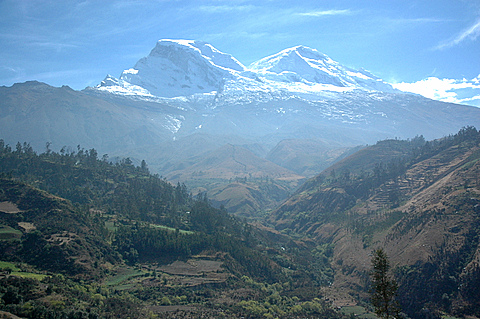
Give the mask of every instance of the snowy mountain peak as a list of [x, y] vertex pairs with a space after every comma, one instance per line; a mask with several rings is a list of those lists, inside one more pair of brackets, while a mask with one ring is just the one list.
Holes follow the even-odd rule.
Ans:
[[171, 97], [188, 96], [199, 93], [210, 93], [222, 89], [225, 80], [235, 77], [240, 72], [244, 71], [245, 67], [233, 57], [218, 50], [209, 44], [201, 41], [185, 40], [159, 40], [148, 56], [139, 60], [134, 67], [123, 71], [118, 80], [109, 76], [99, 85], [95, 89], [117, 94], [141, 96]]
[[240, 71], [244, 71], [245, 67], [239, 61], [229, 54], [224, 53], [218, 50], [210, 44], [202, 41], [188, 40], [174, 40], [164, 39], [158, 41], [156, 47], [151, 51], [150, 55], [161, 55], [167, 51], [174, 52], [180, 50], [184, 50], [188, 51], [191, 50], [196, 51], [196, 54], [200, 54], [203, 58], [211, 62], [215, 66], [228, 70]]
[[333, 61], [324, 54], [321, 53], [314, 49], [300, 45], [283, 50], [276, 54], [264, 58], [251, 64], [249, 68], [261, 72], [270, 72], [279, 73], [287, 71], [294, 72], [298, 72], [302, 68], [308, 65], [308, 60], [329, 61]]
[[391, 92], [395, 90], [388, 84], [384, 82], [379, 78], [362, 69], [358, 70], [352, 69], [342, 65], [315, 49], [301, 45], [286, 49], [278, 53], [260, 60], [250, 65], [250, 69], [260, 73], [271, 80], [284, 81], [301, 82], [307, 85], [314, 86], [318, 84], [335, 86], [339, 88], [381, 91]]
[[395, 90], [388, 84], [363, 69], [357, 70], [343, 66], [317, 50], [304, 46], [296, 46], [259, 60], [247, 68], [230, 54], [223, 53], [210, 44], [201, 41], [160, 39], [148, 56], [139, 60], [134, 67], [123, 71], [119, 79], [108, 76], [94, 90], [117, 94], [149, 98], [154, 97], [164, 97], [168, 98], [212, 93], [233, 94], [235, 99], [242, 95], [259, 96], [259, 92], [269, 92], [274, 95], [278, 92], [286, 92], [288, 96], [299, 94], [315, 95], [325, 91], [340, 92], [355, 90], [391, 92]]

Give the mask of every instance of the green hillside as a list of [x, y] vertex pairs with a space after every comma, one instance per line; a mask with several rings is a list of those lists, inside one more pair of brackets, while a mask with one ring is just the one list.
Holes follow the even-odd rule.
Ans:
[[[249, 224], [228, 213], [225, 208], [214, 208], [204, 193], [193, 197], [184, 184], [173, 185], [160, 176], [150, 174], [147, 163], [135, 166], [129, 158], [112, 163], [106, 154], [100, 158], [94, 149], [63, 149], [57, 153], [48, 149], [39, 155], [27, 144], [18, 143], [14, 148], [0, 141], [0, 312], [26, 318], [313, 318], [372, 317], [368, 291], [371, 254], [374, 249], [383, 248], [390, 258], [399, 287], [397, 298], [406, 318], [480, 317], [479, 291], [480, 281], [480, 132], [469, 126], [456, 134], [439, 140], [427, 141], [420, 137], [409, 140], [387, 140], [359, 150], [308, 181], [292, 196], [263, 219], [257, 217], [254, 224]], [[236, 212], [247, 216], [256, 210], [254, 203], [276, 199], [264, 197], [266, 193], [285, 196], [286, 189], [266, 178], [262, 183], [251, 184], [248, 180], [232, 181], [230, 186], [213, 190], [216, 204], [228, 204], [230, 209], [249, 206], [252, 210]]]
[[28, 144], [17, 144], [14, 149], [0, 140], [0, 251], [2, 272], [0, 276], [0, 310], [25, 318], [159, 318], [175, 316], [179, 318], [237, 318], [241, 316], [252, 318], [278, 317], [285, 318], [339, 318], [343, 316], [322, 299], [321, 286], [331, 279], [328, 249], [310, 242], [296, 241], [266, 228], [256, 228], [233, 217], [223, 209], [213, 208], [205, 196], [192, 197], [183, 184], [172, 185], [159, 176], [150, 174], [146, 162], [136, 167], [128, 158], [112, 164], [106, 155], [99, 159], [96, 151], [78, 148], [74, 151], [63, 149], [58, 153], [49, 150], [37, 155]]

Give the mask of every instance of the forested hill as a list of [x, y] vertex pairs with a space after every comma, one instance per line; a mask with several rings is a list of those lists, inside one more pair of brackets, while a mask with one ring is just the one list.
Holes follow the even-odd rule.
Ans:
[[391, 258], [399, 285], [399, 300], [403, 310], [411, 318], [438, 318], [445, 315], [480, 317], [479, 290], [480, 266], [480, 134], [474, 127], [466, 127], [456, 134], [436, 141], [425, 141], [421, 136], [411, 140], [386, 140], [365, 148], [341, 161], [308, 182], [293, 196], [270, 215], [269, 221], [277, 230], [254, 227], [231, 216], [223, 209], [214, 209], [204, 195], [193, 198], [183, 184], [172, 185], [157, 175], [150, 174], [146, 162], [136, 166], [127, 158], [112, 164], [106, 155], [99, 159], [94, 149], [50, 151], [38, 154], [27, 144], [18, 143], [14, 148], [0, 141], [0, 272], [0, 309], [27, 318], [142, 318], [169, 317], [174, 310], [176, 318], [269, 318], [341, 318], [342, 314], [329, 307], [323, 299], [329, 298], [339, 305], [368, 302], [368, 276], [371, 250], [382, 246]]
[[395, 140], [381, 141], [346, 158], [306, 183], [301, 189], [270, 216], [270, 222], [280, 230], [308, 234], [319, 243], [329, 242], [334, 247], [332, 263], [335, 272], [334, 293], [342, 291], [366, 297], [369, 260], [371, 251], [379, 247], [385, 248], [396, 269], [399, 285], [399, 300], [404, 311], [413, 318], [437, 317], [446, 314], [480, 316], [480, 296], [479, 291], [480, 261], [480, 134], [474, 127], [466, 127], [456, 134], [439, 140], [425, 141], [421, 136], [409, 141]]
[[123, 217], [136, 218], [147, 221], [158, 221], [165, 217], [170, 226], [180, 226], [178, 217], [180, 211], [191, 199], [185, 187], [181, 185], [173, 186], [156, 175], [151, 175], [144, 161], [141, 166], [135, 167], [130, 159], [123, 159], [115, 164], [109, 162], [106, 154], [100, 160], [95, 149], [86, 150], [78, 147], [77, 151], [67, 151], [63, 149], [58, 153], [48, 150], [44, 153], [37, 155], [29, 145], [18, 143], [14, 149], [0, 141], [0, 169], [3, 174], [17, 179], [63, 198], [70, 200], [73, 204], [85, 205], [108, 212], [115, 212]]
[[78, 278], [89, 279], [100, 278], [104, 276], [107, 270], [106, 264], [114, 264], [120, 262], [118, 257], [104, 239], [106, 232], [98, 215], [87, 213], [72, 206], [70, 202], [29, 186], [23, 183], [0, 177], [0, 224], [2, 228], [2, 237], [5, 241], [0, 241], [1, 260], [24, 262], [44, 270], [61, 273]]
[[[198, 253], [214, 244], [231, 245], [223, 242], [235, 238], [240, 246], [255, 246], [255, 239], [251, 236], [253, 232], [250, 226], [237, 220], [222, 210], [211, 207], [205, 197], [192, 198], [184, 185], [173, 186], [157, 175], [150, 174], [144, 161], [141, 166], [134, 166], [128, 158], [114, 164], [108, 161], [105, 155], [102, 160], [98, 159], [95, 149], [56, 153], [49, 151], [38, 155], [26, 144], [17, 143], [15, 151], [0, 141], [0, 169], [3, 176], [25, 183], [70, 201], [80, 213], [76, 217], [83, 222], [83, 216], [94, 216], [114, 224], [115, 229], [114, 244], [128, 262], [133, 263], [138, 260], [153, 259], [167, 260]], [[270, 269], [264, 273], [274, 279], [276, 275], [274, 269]], [[16, 204], [19, 198], [4, 199]], [[31, 197], [24, 201], [36, 202]], [[72, 227], [67, 220], [65, 227]], [[147, 245], [145, 237], [150, 237]], [[256, 258], [252, 256], [252, 263]]]
[[177, 317], [187, 317], [224, 318], [277, 316], [295, 318], [307, 315], [317, 318], [342, 318], [341, 314], [334, 311], [320, 299], [319, 286], [332, 279], [329, 261], [329, 248], [291, 240], [286, 236], [255, 228], [229, 215], [226, 210], [213, 208], [205, 196], [192, 197], [184, 185], [172, 185], [157, 175], [150, 174], [146, 162], [136, 167], [128, 158], [112, 164], [106, 155], [99, 159], [95, 149], [62, 150], [58, 153], [50, 150], [38, 155], [28, 144], [19, 143], [13, 148], [0, 140], [0, 269], [6, 272], [0, 274], [0, 309], [27, 318], [143, 318], [165, 316], [172, 310], [180, 311]]

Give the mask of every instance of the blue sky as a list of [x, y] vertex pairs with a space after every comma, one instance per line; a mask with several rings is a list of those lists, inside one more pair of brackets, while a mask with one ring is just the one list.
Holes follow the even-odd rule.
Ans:
[[192, 39], [207, 41], [220, 50], [233, 55], [245, 65], [289, 47], [301, 44], [321, 51], [342, 64], [356, 68], [364, 68], [402, 89], [420, 93], [432, 98], [480, 106], [480, 0], [429, 0], [421, 1], [401, 0], [300, 1], [268, 0], [245, 1], [239, 0], [150, 0], [70, 1], [0, 0], [0, 85], [9, 86], [17, 82], [39, 80], [54, 86], [68, 85], [77, 90], [98, 84], [108, 74], [118, 77], [123, 70], [132, 67], [142, 57], [148, 55], [158, 39]]

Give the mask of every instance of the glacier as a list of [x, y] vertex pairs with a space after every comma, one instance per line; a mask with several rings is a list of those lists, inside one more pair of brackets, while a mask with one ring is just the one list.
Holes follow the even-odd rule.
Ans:
[[258, 99], [262, 100], [284, 98], [295, 96], [312, 99], [320, 98], [325, 99], [334, 98], [336, 93], [357, 91], [368, 92], [374, 91], [391, 92], [399, 92], [389, 84], [363, 69], [356, 70], [342, 65], [316, 50], [303, 46], [296, 46], [264, 58], [246, 67], [230, 54], [223, 53], [206, 42], [190, 40], [176, 40], [164, 39], [159, 40], [148, 56], [139, 60], [133, 68], [125, 69], [117, 80], [109, 75], [98, 85], [90, 89], [124, 96], [141, 97], [145, 99], [190, 97], [201, 94], [214, 95], [222, 95], [225, 100], [241, 99], [250, 101]]

